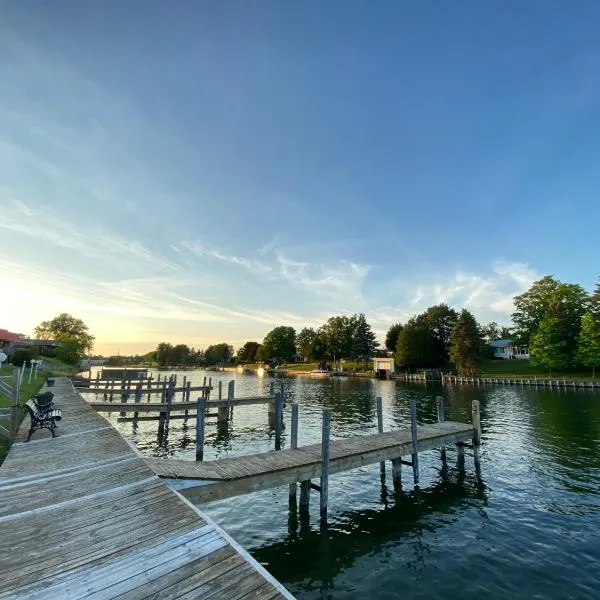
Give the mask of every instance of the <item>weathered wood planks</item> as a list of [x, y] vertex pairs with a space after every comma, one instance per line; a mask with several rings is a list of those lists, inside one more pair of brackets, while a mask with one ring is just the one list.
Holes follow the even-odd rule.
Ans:
[[185, 499], [162, 483], [130, 445], [74, 392], [67, 380], [57, 380], [54, 390], [56, 402], [64, 416], [56, 439], [37, 431], [30, 443], [15, 443], [0, 470], [0, 573], [0, 599], [95, 598], [227, 598], [291, 598], [288, 592], [224, 533]]

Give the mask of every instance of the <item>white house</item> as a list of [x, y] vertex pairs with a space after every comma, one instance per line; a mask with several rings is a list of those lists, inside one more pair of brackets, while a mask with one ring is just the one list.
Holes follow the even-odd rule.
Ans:
[[518, 346], [513, 344], [512, 340], [508, 339], [501, 339], [493, 342], [489, 345], [493, 348], [495, 358], [508, 359], [529, 359], [530, 357], [528, 346]]

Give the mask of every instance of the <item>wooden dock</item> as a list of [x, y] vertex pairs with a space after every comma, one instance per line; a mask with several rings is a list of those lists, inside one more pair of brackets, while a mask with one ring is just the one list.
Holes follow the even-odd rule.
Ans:
[[[145, 459], [146, 464], [159, 476], [171, 480], [196, 480], [196, 485], [182, 485], [181, 493], [194, 502], [207, 502], [288, 484], [294, 484], [322, 477], [322, 445], [318, 443], [301, 447], [203, 462], [168, 459]], [[364, 466], [413, 454], [412, 430], [408, 429], [331, 441], [329, 447], [329, 475]], [[417, 427], [417, 448], [418, 452], [471, 441], [474, 436], [473, 424], [446, 421]]]
[[79, 599], [203, 598], [240, 600], [293, 598], [286, 590], [224, 532], [181, 495], [169, 489], [153, 472], [135, 449], [76, 393], [67, 379], [57, 379], [53, 390], [56, 404], [64, 414], [55, 440], [46, 430], [36, 432], [29, 443], [22, 442], [30, 425], [26, 419], [0, 471], [0, 573], [0, 599], [43, 599], [58, 598]]

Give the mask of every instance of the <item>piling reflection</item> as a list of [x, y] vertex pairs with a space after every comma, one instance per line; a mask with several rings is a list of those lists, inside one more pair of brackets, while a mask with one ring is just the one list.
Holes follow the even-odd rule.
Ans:
[[[483, 508], [487, 503], [486, 488], [476, 477], [461, 475], [452, 470], [450, 475], [439, 480], [435, 485], [423, 490], [416, 489], [409, 492], [395, 492], [387, 487], [385, 478], [381, 478], [382, 508], [357, 511], [345, 511], [326, 521], [321, 519], [311, 525], [309, 516], [290, 512], [288, 519], [288, 535], [278, 542], [253, 549], [252, 554], [261, 563], [265, 565], [276, 578], [302, 585], [308, 570], [312, 575], [312, 587], [317, 581], [322, 591], [326, 591], [341, 571], [352, 566], [361, 557], [380, 552], [389, 544], [401, 544], [410, 541], [413, 552], [408, 565], [411, 569], [422, 570], [427, 568], [426, 559], [429, 549], [423, 538], [424, 526], [428, 532], [458, 520], [463, 509], [472, 506]], [[434, 513], [445, 515], [444, 519], [428, 519]]]

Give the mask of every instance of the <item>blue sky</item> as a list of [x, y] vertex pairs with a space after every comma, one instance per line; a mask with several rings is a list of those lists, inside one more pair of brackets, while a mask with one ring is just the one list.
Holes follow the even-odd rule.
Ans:
[[596, 2], [432, 2], [142, 1], [54, 2], [2, 0], [0, 7], [0, 326], [29, 333], [39, 321], [65, 311], [85, 319], [96, 336], [98, 352], [148, 351], [163, 339], [202, 347], [212, 342], [260, 339], [275, 325], [317, 325], [333, 314], [363, 311], [381, 336], [389, 325], [440, 301], [470, 308], [480, 320], [508, 322], [512, 297], [547, 272], [591, 289], [597, 277], [600, 170], [600, 4]]

